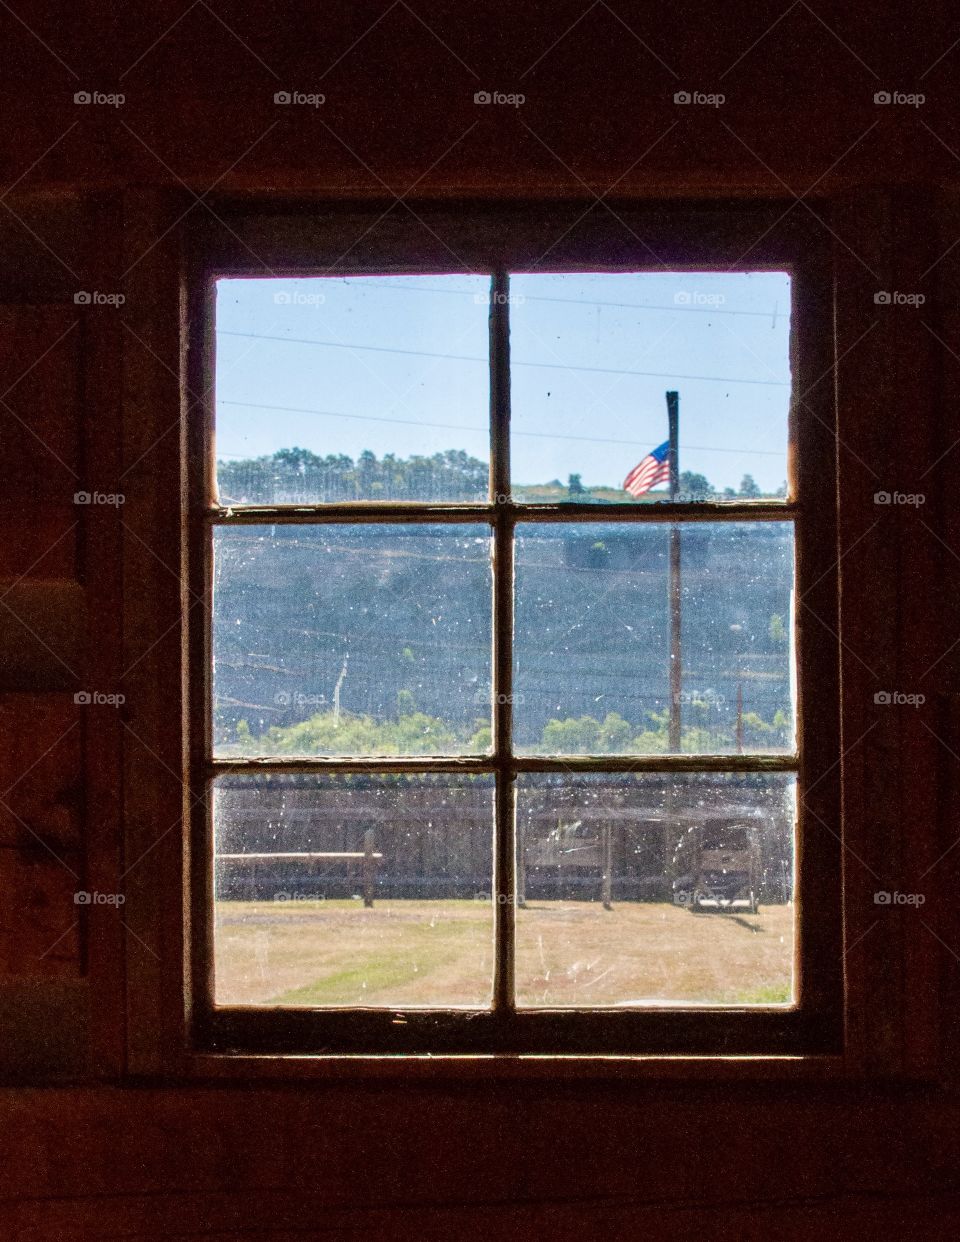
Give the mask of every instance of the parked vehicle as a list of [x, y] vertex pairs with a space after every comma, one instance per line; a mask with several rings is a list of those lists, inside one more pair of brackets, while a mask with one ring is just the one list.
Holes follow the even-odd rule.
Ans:
[[683, 844], [686, 855], [687, 872], [674, 882], [674, 902], [688, 906], [691, 911], [742, 911], [754, 914], [759, 910], [762, 867], [760, 841], [762, 822], [757, 818], [721, 818], [717, 817], [692, 825]]

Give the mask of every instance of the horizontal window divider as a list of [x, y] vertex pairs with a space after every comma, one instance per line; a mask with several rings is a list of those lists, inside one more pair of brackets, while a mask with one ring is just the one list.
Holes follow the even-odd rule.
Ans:
[[213, 759], [207, 766], [207, 776], [214, 777], [244, 774], [347, 774], [355, 772], [380, 773], [403, 773], [425, 775], [437, 773], [492, 773], [498, 771], [498, 762], [490, 756], [399, 757], [395, 756], [377, 757], [370, 756], [358, 757], [321, 756], [317, 757], [253, 757]]
[[720, 773], [789, 772], [799, 770], [799, 759], [795, 753], [761, 754], [551, 756], [517, 756], [500, 759], [493, 756], [395, 757], [293, 757], [287, 758], [253, 757], [213, 759], [207, 766], [207, 777], [215, 778], [229, 775], [391, 773], [422, 775], [441, 773], [489, 774], [552, 773]]
[[626, 773], [635, 772], [666, 773], [795, 771], [799, 765], [796, 754], [773, 755], [749, 754], [717, 755], [658, 755], [636, 756], [516, 756], [510, 763], [515, 772], [597, 772]]
[[515, 522], [535, 521], [540, 523], [571, 522], [633, 521], [660, 524], [706, 521], [784, 521], [796, 519], [797, 505], [785, 502], [756, 502], [740, 503], [730, 502], [697, 502], [681, 503], [659, 502], [648, 504], [615, 503], [603, 504], [510, 505], [506, 507]]
[[217, 525], [248, 525], [354, 523], [418, 523], [471, 522], [492, 524], [505, 515], [509, 523], [635, 522], [661, 524], [704, 521], [750, 522], [794, 520], [799, 508], [792, 502], [710, 502], [636, 504], [626, 503], [594, 504], [496, 504], [484, 503], [460, 505], [370, 502], [305, 506], [269, 506], [211, 507], [205, 511], [206, 519]]
[[495, 507], [487, 503], [461, 505], [388, 503], [355, 503], [308, 506], [277, 506], [211, 507], [206, 512], [206, 517], [216, 525], [272, 525], [277, 524], [300, 525], [336, 523], [341, 522], [383, 524], [390, 522], [405, 523], [455, 523], [472, 522], [491, 525], [495, 519]]

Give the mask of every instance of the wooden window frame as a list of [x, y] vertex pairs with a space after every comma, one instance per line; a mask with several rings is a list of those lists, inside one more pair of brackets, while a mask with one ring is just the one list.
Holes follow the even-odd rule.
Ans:
[[[239, 205], [190, 233], [186, 269], [189, 392], [213, 392], [213, 293], [215, 280], [228, 276], [413, 273], [463, 269], [492, 272], [502, 294], [506, 272], [527, 270], [545, 250], [544, 238], [559, 238], [542, 271], [788, 270], [793, 280], [791, 355], [793, 377], [788, 502], [699, 503], [662, 506], [495, 503], [493, 496], [509, 496], [509, 348], [506, 299], [494, 297], [491, 308], [491, 500], [474, 505], [351, 504], [213, 511], [212, 400], [191, 402], [186, 428], [188, 588], [197, 599], [209, 599], [212, 525], [269, 521], [302, 522], [471, 521], [489, 525], [504, 550], [518, 521], [648, 523], [786, 520], [794, 521], [798, 706], [796, 766], [781, 758], [666, 756], [518, 760], [502, 747], [510, 727], [510, 650], [495, 639], [495, 752], [491, 760], [326, 760], [294, 765], [299, 771], [495, 771], [498, 825], [512, 822], [511, 778], [518, 770], [643, 771], [666, 772], [796, 770], [798, 778], [797, 873], [797, 1004], [795, 1008], [578, 1010], [511, 1010], [509, 968], [497, 971], [494, 1008], [489, 1011], [399, 1011], [217, 1008], [212, 1003], [211, 819], [206, 791], [218, 766], [210, 760], [210, 627], [191, 610], [186, 657], [191, 801], [188, 899], [187, 1024], [190, 1046], [203, 1055], [409, 1059], [427, 1056], [501, 1058], [748, 1057], [822, 1058], [840, 1055], [843, 1044], [841, 889], [836, 413], [833, 385], [821, 381], [834, 370], [832, 260], [821, 233], [784, 218], [780, 205], [617, 204], [612, 219], [587, 218], [581, 204], [507, 208], [478, 204], [428, 208], [412, 220], [397, 220], [375, 205], [326, 209]], [[508, 893], [513, 869], [512, 833], [497, 832], [496, 891]], [[495, 587], [496, 637], [512, 607], [512, 566], [501, 563]], [[497, 902], [498, 937], [508, 950], [512, 942], [512, 904]], [[344, 258], [344, 238], [359, 240]], [[268, 771], [289, 769], [270, 761]]]

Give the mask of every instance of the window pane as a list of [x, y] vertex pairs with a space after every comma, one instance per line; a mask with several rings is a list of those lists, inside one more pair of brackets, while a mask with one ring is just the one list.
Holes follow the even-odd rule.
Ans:
[[489, 487], [488, 276], [428, 276], [273, 279], [222, 279], [217, 284], [216, 387], [216, 445], [218, 486], [222, 504], [292, 504], [355, 501], [486, 501]]
[[490, 777], [336, 776], [225, 777], [216, 783], [214, 797], [215, 903], [215, 1002], [220, 1005], [412, 1007], [489, 1006], [493, 991], [493, 908], [489, 898], [492, 868], [493, 781]]
[[[512, 492], [518, 501], [630, 501], [623, 485], [631, 469], [668, 438], [665, 391], [679, 392], [679, 458], [681, 499], [740, 499], [781, 494], [787, 475], [787, 435], [790, 394], [790, 278], [783, 272], [512, 274], [511, 279]], [[668, 499], [666, 482], [659, 482], [643, 501]]]
[[[584, 1007], [640, 1005], [782, 1005], [794, 1002], [794, 860], [795, 778], [791, 775], [523, 775], [517, 784], [518, 890], [524, 900], [517, 912], [517, 997], [519, 1006]], [[610, 909], [604, 908], [604, 871], [608, 857]]]
[[794, 745], [792, 663], [793, 532], [791, 523], [697, 523], [679, 525], [680, 583], [681, 687], [674, 704], [670, 681], [670, 530], [667, 524], [585, 523], [519, 526], [516, 544], [515, 720], [517, 747], [524, 752], [550, 754], [659, 753], [668, 752], [672, 711], [679, 720], [682, 752], [693, 753], [791, 751]]
[[303, 755], [481, 753], [490, 748], [491, 592], [490, 537], [486, 527], [465, 525], [338, 525], [217, 527], [214, 542], [214, 744], [220, 755]]

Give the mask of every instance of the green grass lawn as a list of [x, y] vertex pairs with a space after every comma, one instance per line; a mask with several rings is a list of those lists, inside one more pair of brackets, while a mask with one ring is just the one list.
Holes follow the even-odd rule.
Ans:
[[[486, 901], [384, 901], [367, 910], [359, 902], [314, 900], [299, 902], [221, 902], [216, 911], [216, 1001], [222, 1005], [436, 1007], [486, 1007], [491, 1000], [493, 964], [493, 906]], [[616, 1006], [628, 1004], [784, 1005], [793, 998], [793, 906], [763, 907], [757, 916], [698, 915], [666, 903], [618, 903], [608, 912], [595, 902], [533, 902], [517, 912], [516, 998], [521, 1006]]]

